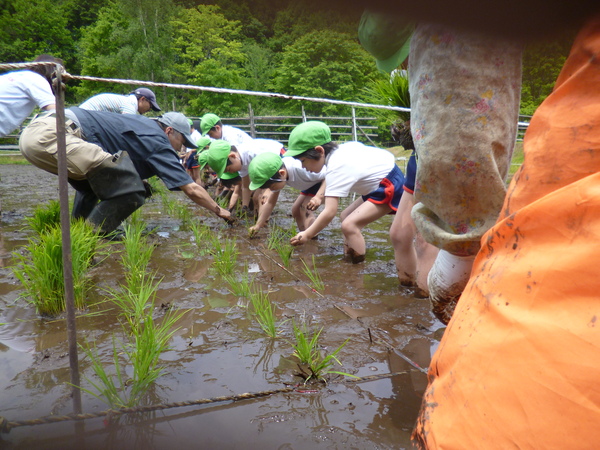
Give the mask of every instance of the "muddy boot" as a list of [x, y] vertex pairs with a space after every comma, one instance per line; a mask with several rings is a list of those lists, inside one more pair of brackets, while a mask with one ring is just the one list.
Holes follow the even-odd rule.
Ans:
[[100, 200], [87, 217], [90, 222], [100, 229], [103, 234], [108, 234], [115, 230], [127, 217], [144, 204], [146, 189], [127, 152], [120, 152], [87, 175], [87, 179], [94, 193]]
[[475, 255], [462, 257], [453, 254], [441, 249], [427, 277], [430, 299], [434, 315], [445, 324], [449, 323], [457, 303], [469, 278]]
[[93, 191], [83, 191], [77, 190], [76, 193], [73, 205], [72, 213], [71, 215], [73, 219], [87, 219], [90, 214], [97, 204], [99, 200]]

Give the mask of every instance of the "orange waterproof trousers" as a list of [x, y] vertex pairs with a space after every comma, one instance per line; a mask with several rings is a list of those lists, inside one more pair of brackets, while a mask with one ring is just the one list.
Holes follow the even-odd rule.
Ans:
[[474, 449], [497, 448], [548, 449], [598, 448], [600, 440], [600, 17], [594, 17], [580, 32], [552, 93], [536, 111], [526, 135], [524, 164], [510, 185], [499, 220], [483, 237], [481, 250], [476, 258], [470, 279], [429, 368], [429, 382], [413, 437], [420, 446], [427, 448], [461, 448]]

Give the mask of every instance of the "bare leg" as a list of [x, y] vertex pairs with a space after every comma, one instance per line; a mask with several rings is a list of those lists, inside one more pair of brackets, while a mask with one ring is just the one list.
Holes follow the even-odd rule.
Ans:
[[390, 237], [394, 248], [395, 262], [398, 276], [400, 284], [404, 286], [414, 286], [416, 283], [417, 255], [415, 247], [416, 227], [411, 216], [411, 211], [414, 204], [414, 196], [408, 192], [404, 192], [400, 201], [397, 212], [390, 228]]
[[294, 203], [292, 207], [292, 215], [296, 222], [298, 227], [298, 231], [303, 231], [307, 229], [314, 221], [315, 217], [314, 213], [306, 208], [306, 206], [312, 198], [306, 195], [300, 194]]
[[351, 258], [353, 263], [358, 263], [364, 261], [366, 252], [366, 245], [361, 230], [367, 225], [392, 211], [389, 205], [380, 205], [369, 202], [364, 202], [360, 197], [341, 213], [342, 224], [341, 226], [344, 237], [344, 246], [345, 254]]

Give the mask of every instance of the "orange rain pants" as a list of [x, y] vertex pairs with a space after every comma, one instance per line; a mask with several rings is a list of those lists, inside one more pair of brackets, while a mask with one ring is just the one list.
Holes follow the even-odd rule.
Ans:
[[510, 185], [499, 220], [483, 237], [481, 250], [476, 258], [470, 279], [429, 368], [429, 382], [413, 437], [423, 448], [500, 448], [551, 449], [596, 448], [600, 441], [600, 17], [594, 17], [580, 32], [552, 93], [536, 111], [526, 135], [524, 164]]

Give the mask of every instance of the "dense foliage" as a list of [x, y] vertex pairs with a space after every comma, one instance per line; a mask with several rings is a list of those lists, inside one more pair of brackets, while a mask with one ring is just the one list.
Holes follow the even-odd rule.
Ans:
[[[34, 2], [23, 0], [0, 0], [0, 62], [28, 61], [41, 53], [50, 53], [64, 59], [68, 71], [73, 74], [238, 89], [278, 92], [283, 94], [357, 101], [378, 102], [375, 85], [382, 82], [382, 75], [377, 73], [373, 59], [357, 42], [358, 11], [326, 11], [326, 2], [303, 0], [216, 0], [200, 2], [193, 0], [41, 0]], [[156, 90], [158, 101], [168, 109], [179, 109], [190, 115], [200, 115], [211, 110], [225, 117], [247, 113], [250, 101], [256, 114], [300, 115], [302, 106], [311, 115], [350, 115], [349, 107], [320, 103], [289, 101], [271, 98], [165, 88]], [[550, 91], [568, 51], [572, 34], [549, 44], [539, 44], [528, 48], [524, 60], [522, 112], [530, 115]], [[94, 82], [70, 82], [67, 97], [68, 104], [78, 104], [95, 93], [108, 91], [126, 93], [135, 86]]]

